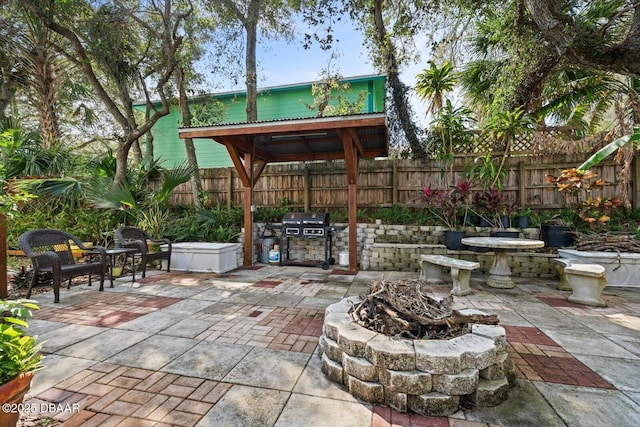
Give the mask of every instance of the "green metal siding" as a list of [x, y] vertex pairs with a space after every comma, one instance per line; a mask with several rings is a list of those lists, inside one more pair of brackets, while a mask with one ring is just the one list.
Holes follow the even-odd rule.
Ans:
[[[258, 120], [272, 120], [292, 118], [312, 117], [317, 114], [304, 105], [313, 103], [313, 97], [311, 93], [312, 83], [300, 85], [282, 86], [259, 91], [258, 96]], [[179, 139], [177, 130], [181, 122], [178, 106], [171, 108], [171, 113], [158, 121], [152, 130], [154, 137], [154, 156], [163, 160], [163, 166], [170, 168], [178, 162], [186, 158], [186, 152], [183, 140]], [[345, 79], [351, 86], [350, 91], [347, 96], [350, 101], [356, 100], [360, 91], [367, 91], [368, 95], [363, 106], [362, 113], [384, 112], [385, 76], [366, 76], [361, 78]], [[233, 166], [224, 146], [214, 141], [208, 140], [194, 140], [199, 168], [212, 168]], [[228, 93], [216, 96], [219, 101], [223, 103], [226, 109], [223, 123], [241, 123], [246, 122], [246, 97], [244, 93]], [[143, 109], [144, 105], [138, 105], [137, 109]]]

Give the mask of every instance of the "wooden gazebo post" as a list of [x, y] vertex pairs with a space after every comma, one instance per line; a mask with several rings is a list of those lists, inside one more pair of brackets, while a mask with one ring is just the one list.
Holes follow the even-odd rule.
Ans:
[[[253, 188], [267, 163], [263, 160], [256, 159], [254, 152], [249, 150], [245, 151], [242, 161], [239, 151], [233, 141], [237, 144], [238, 140], [235, 138], [221, 139], [227, 150], [243, 184], [244, 190], [243, 204], [244, 206], [244, 225], [245, 229], [244, 240], [244, 248], [243, 265], [248, 266], [253, 265], [253, 213], [251, 208], [253, 205]], [[257, 165], [254, 169], [254, 163]]]
[[343, 143], [348, 184], [348, 198], [349, 248], [349, 271], [357, 271], [357, 183], [359, 158], [363, 150], [357, 135], [353, 128], [338, 129], [337, 133]]

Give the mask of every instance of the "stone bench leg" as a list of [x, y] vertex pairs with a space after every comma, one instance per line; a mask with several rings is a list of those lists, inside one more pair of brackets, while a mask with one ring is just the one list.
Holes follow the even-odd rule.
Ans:
[[596, 277], [572, 274], [565, 271], [565, 275], [567, 283], [572, 289], [573, 293], [568, 297], [568, 301], [581, 304], [600, 307], [606, 307], [606, 302], [600, 298], [602, 291], [608, 282], [606, 277]]
[[566, 291], [571, 291], [572, 289], [568, 282], [564, 271], [565, 267], [562, 265], [556, 265], [555, 268], [558, 274], [559, 278], [559, 282], [557, 286], [558, 291], [559, 290]]
[[429, 283], [436, 284], [440, 284], [444, 282], [442, 278], [442, 267], [438, 265], [423, 261], [421, 264], [422, 269], [420, 278], [425, 281]]
[[453, 285], [452, 289], [450, 293], [453, 295], [458, 296], [466, 295], [473, 292], [469, 283], [471, 272], [470, 270], [454, 268], [451, 268], [451, 276], [453, 281]]

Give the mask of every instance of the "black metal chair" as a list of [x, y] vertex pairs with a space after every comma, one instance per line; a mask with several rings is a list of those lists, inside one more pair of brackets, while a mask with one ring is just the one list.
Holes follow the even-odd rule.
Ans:
[[[172, 244], [170, 240], [166, 238], [158, 239], [154, 239], [147, 233], [139, 228], [127, 226], [124, 226], [117, 229], [115, 233], [117, 242], [126, 248], [135, 248], [139, 252], [132, 256], [141, 255], [142, 277], [146, 277], [146, 265], [153, 260], [167, 260], [167, 272], [170, 272], [170, 264], [172, 248]], [[147, 243], [154, 245], [167, 245], [167, 250], [153, 252], [149, 251]]]
[[[51, 273], [53, 282], [54, 302], [58, 304], [60, 284], [63, 278], [69, 278], [68, 288], [70, 288], [72, 277], [89, 274], [89, 284], [91, 284], [91, 274], [97, 274], [100, 278], [100, 291], [104, 290], [104, 282], [107, 269], [107, 259], [105, 250], [102, 246], [87, 247], [76, 237], [66, 232], [53, 229], [37, 229], [23, 233], [19, 238], [19, 246], [31, 260], [33, 267], [33, 272], [26, 298], [30, 298], [32, 289], [42, 273]], [[85, 254], [89, 255], [87, 261], [77, 263], [72, 253], [71, 241]]]

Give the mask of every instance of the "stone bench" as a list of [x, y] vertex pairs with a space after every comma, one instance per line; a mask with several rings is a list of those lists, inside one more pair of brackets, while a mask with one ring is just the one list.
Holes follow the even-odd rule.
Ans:
[[479, 268], [480, 264], [477, 262], [466, 261], [442, 255], [421, 255], [420, 261], [421, 265], [421, 278], [430, 283], [442, 283], [442, 269], [446, 267], [450, 268], [450, 272], [453, 283], [451, 294], [458, 296], [466, 295], [472, 292], [469, 282], [471, 271]]
[[605, 267], [587, 261], [568, 258], [557, 258], [552, 260], [557, 266], [560, 278], [560, 283], [557, 289], [566, 290], [571, 290], [572, 294], [567, 298], [571, 302], [600, 307], [606, 307], [606, 302], [599, 297], [608, 282], [605, 273]]

